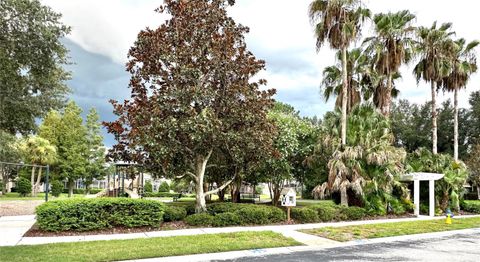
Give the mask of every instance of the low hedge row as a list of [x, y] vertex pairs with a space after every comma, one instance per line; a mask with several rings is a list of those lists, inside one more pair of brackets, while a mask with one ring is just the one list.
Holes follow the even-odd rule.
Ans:
[[167, 206], [164, 213], [163, 217], [163, 221], [166, 222], [179, 221], [184, 220], [187, 215], [187, 211], [186, 208], [178, 206]]
[[461, 208], [465, 211], [473, 213], [480, 214], [480, 200], [466, 200], [461, 203]]
[[40, 229], [48, 231], [84, 231], [102, 229], [116, 227], [140, 227], [144, 226], [157, 227], [162, 224], [165, 209], [165, 205], [159, 201], [119, 198], [102, 198], [100, 199], [78, 199], [51, 201], [38, 206], [36, 210], [38, 224]]
[[[86, 192], [86, 190], [81, 188], [77, 189], [73, 189], [73, 194], [85, 194]], [[105, 189], [91, 188], [89, 192], [91, 194], [96, 194], [104, 190]], [[67, 194], [69, 193], [69, 189], [67, 188], [62, 190], [62, 193]]]
[[209, 213], [195, 214], [186, 217], [185, 222], [192, 226], [212, 226], [217, 227], [243, 225], [260, 225], [278, 223], [284, 221], [286, 218], [285, 212], [281, 209], [276, 207], [259, 205], [226, 203], [215, 203], [207, 207]]
[[[146, 192], [144, 195], [144, 197], [172, 197], [177, 196], [180, 194], [178, 193], [162, 192]], [[185, 195], [181, 195], [184, 196], [185, 198]]]

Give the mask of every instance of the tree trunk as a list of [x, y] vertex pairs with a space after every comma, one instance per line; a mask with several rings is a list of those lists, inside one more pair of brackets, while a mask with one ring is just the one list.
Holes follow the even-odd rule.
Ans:
[[210, 154], [206, 157], [202, 156], [198, 156], [196, 159], [195, 167], [196, 193], [196, 204], [195, 209], [196, 213], [202, 213], [207, 211], [206, 206], [205, 196], [204, 185], [204, 178], [206, 166], [209, 158]]
[[438, 138], [437, 137], [437, 117], [436, 98], [436, 87], [435, 82], [432, 81], [431, 85], [432, 105], [432, 152], [435, 156], [438, 152], [437, 147], [437, 142]]
[[450, 190], [445, 190], [447, 191], [444, 191], [442, 196], [440, 204], [440, 208], [444, 211], [448, 208], [449, 200], [449, 193], [448, 191]]
[[218, 193], [219, 200], [220, 202], [224, 202], [225, 200], [225, 190], [220, 190]]
[[68, 185], [69, 191], [68, 196], [69, 198], [73, 196], [74, 182], [74, 180], [70, 178], [68, 180]]
[[42, 173], [42, 168], [39, 168], [38, 173], [37, 181], [35, 183], [35, 196], [37, 195], [40, 190], [40, 185]]
[[2, 195], [6, 195], [7, 191], [7, 187], [9, 182], [8, 176], [8, 172], [3, 168], [1, 170], [3, 186], [2, 187]]
[[342, 187], [340, 190], [341, 200], [341, 204], [342, 206], [346, 206], [350, 205], [348, 203], [348, 196], [347, 189], [346, 187]]
[[35, 167], [32, 167], [31, 180], [31, 192], [32, 196], [36, 196], [35, 189]]
[[455, 88], [454, 93], [454, 159], [457, 163], [459, 158], [458, 154], [459, 148], [458, 141], [459, 139], [458, 126], [458, 88]]
[[479, 201], [480, 199], [480, 185], [478, 185], [477, 188], [477, 195]]
[[341, 127], [341, 138], [342, 146], [346, 146], [347, 121], [347, 110], [348, 88], [348, 82], [347, 61], [347, 51], [346, 47], [342, 49], [342, 77], [343, 81], [342, 90], [342, 105], [341, 112], [342, 110]]
[[390, 115], [391, 102], [392, 98], [391, 94], [393, 89], [393, 82], [392, 77], [393, 77], [391, 73], [389, 73], [387, 79], [387, 88], [385, 96], [385, 101], [383, 105], [382, 112], [384, 116], [388, 118]]

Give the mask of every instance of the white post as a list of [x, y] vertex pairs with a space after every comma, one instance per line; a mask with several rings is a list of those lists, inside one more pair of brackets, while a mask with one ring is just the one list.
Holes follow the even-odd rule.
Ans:
[[420, 212], [420, 181], [418, 180], [414, 180], [414, 204], [415, 206], [414, 215], [418, 217], [420, 213], [419, 210]]
[[435, 182], [434, 180], [430, 180], [429, 183], [429, 215], [430, 217], [434, 217], [435, 215], [435, 185], [434, 187]]

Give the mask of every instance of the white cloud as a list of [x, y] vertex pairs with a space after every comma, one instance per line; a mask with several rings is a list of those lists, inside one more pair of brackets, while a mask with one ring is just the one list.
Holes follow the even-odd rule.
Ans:
[[[321, 114], [327, 109], [331, 109], [331, 104], [325, 105], [319, 94], [318, 87], [321, 80], [321, 70], [334, 62], [333, 52], [326, 47], [318, 55], [315, 50], [315, 41], [313, 37], [313, 30], [307, 15], [309, 0], [236, 0], [237, 4], [228, 11], [239, 22], [250, 27], [251, 31], [247, 38], [247, 42], [257, 57], [266, 60], [268, 72], [264, 73], [270, 86], [279, 90], [279, 98], [303, 108], [298, 108], [302, 113], [310, 115], [317, 113]], [[70, 39], [88, 51], [108, 56], [114, 61], [123, 64], [126, 60], [128, 50], [135, 40], [138, 32], [148, 26], [156, 28], [164, 19], [153, 11], [162, 2], [154, 0], [137, 1], [133, 0], [41, 0], [46, 4], [64, 15], [63, 19], [65, 23], [74, 27]], [[480, 24], [480, 18], [472, 1], [466, 0], [458, 0], [454, 3], [446, 0], [407, 0], [397, 1], [371, 0], [366, 3], [375, 12], [383, 12], [409, 9], [418, 16], [417, 23], [423, 25], [429, 25], [434, 21], [444, 22], [451, 21], [458, 36], [466, 37], [468, 40], [480, 38], [476, 25]], [[401, 91], [401, 98], [407, 98], [413, 102], [422, 103], [429, 99], [429, 86], [423, 83], [418, 86], [411, 74], [411, 67], [403, 70], [404, 79], [396, 84]], [[460, 105], [466, 106], [469, 92], [479, 89], [480, 76], [476, 75], [472, 79], [467, 91], [462, 91], [460, 98]], [[440, 102], [452, 96], [451, 94], [440, 94]], [[299, 102], [303, 91], [306, 96], [303, 103]], [[364, 35], [370, 34], [372, 30], [365, 30]]]

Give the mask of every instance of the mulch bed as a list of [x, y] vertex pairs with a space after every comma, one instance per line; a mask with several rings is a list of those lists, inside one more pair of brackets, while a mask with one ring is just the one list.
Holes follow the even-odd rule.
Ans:
[[87, 231], [74, 231], [52, 232], [46, 231], [39, 229], [37, 224], [33, 225], [24, 235], [24, 237], [46, 237], [69, 236], [76, 236], [99, 235], [121, 234], [138, 233], [172, 230], [183, 229], [190, 228], [186, 223], [182, 221], [177, 222], [168, 222], [164, 223], [159, 227], [138, 227], [134, 228], [118, 227], [107, 229]]

